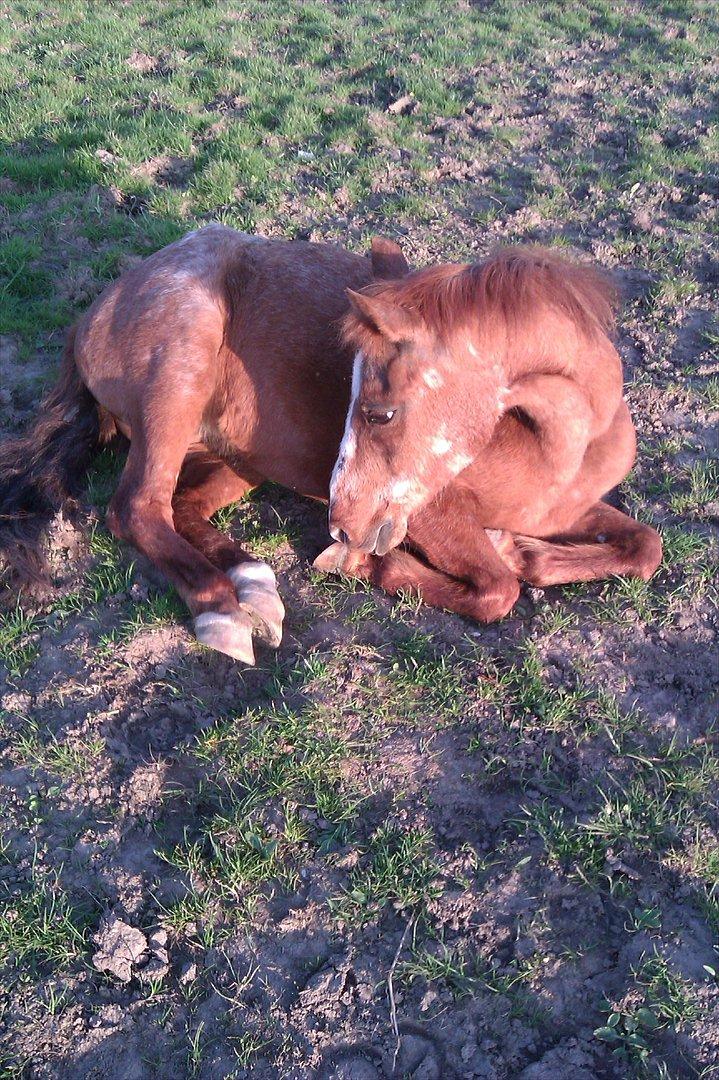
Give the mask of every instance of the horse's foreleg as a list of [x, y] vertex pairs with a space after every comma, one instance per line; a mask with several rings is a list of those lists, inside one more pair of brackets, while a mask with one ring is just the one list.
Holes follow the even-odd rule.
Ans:
[[406, 593], [420, 597], [430, 606], [454, 612], [468, 618], [483, 621], [501, 617], [508, 609], [506, 596], [497, 604], [497, 596], [492, 602], [487, 591], [478, 589], [472, 584], [452, 577], [429, 565], [419, 555], [400, 547], [381, 557], [351, 551], [341, 544], [335, 543], [325, 550], [313, 563], [316, 568], [326, 572], [338, 572], [347, 577], [356, 577], [367, 581], [391, 594]]
[[364, 555], [348, 550], [341, 544], [334, 544], [318, 557], [314, 566], [329, 572], [338, 571], [350, 576], [362, 577], [390, 592], [404, 590], [421, 596], [430, 605], [447, 609], [481, 622], [490, 622], [501, 618], [510, 611], [519, 596], [520, 586], [516, 575], [498, 553], [484, 528], [477, 524], [481, 519], [476, 499], [472, 492], [458, 485], [449, 485], [429, 504], [413, 514], [409, 522], [406, 544], [410, 550], [395, 549], [382, 557]]
[[441, 492], [434, 501], [412, 515], [408, 526], [407, 543], [434, 568], [447, 575], [471, 594], [471, 611], [461, 611], [481, 622], [490, 622], [501, 618], [511, 610], [519, 596], [520, 587], [516, 576], [500, 556], [487, 533], [478, 523], [481, 519], [476, 502], [471, 492], [458, 486], [450, 485]]
[[523, 580], [540, 587], [601, 579], [614, 575], [631, 576], [648, 580], [658, 567], [662, 557], [662, 542], [656, 531], [603, 502], [597, 502], [567, 530], [545, 539], [519, 535], [513, 537], [514, 547], [509, 558]]
[[261, 477], [245, 478], [240, 476], [221, 460], [204, 450], [190, 452], [184, 462], [172, 504], [175, 529], [214, 565], [228, 576], [233, 583], [240, 606], [250, 614], [258, 634], [270, 645], [277, 646], [281, 642], [284, 608], [278, 592], [274, 574], [269, 565], [254, 558], [229, 536], [213, 526], [209, 519], [217, 510], [241, 499], [260, 482]]

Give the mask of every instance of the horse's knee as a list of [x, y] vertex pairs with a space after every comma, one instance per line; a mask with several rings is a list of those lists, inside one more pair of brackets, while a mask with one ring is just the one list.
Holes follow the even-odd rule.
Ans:
[[158, 523], [173, 525], [171, 509], [141, 493], [126, 494], [118, 491], [109, 506], [106, 515], [106, 524], [111, 533], [118, 538], [141, 547], [142, 537]]

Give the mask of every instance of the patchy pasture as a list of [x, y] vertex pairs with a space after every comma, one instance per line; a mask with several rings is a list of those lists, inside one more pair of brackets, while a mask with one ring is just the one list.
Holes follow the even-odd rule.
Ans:
[[78, 512], [56, 520], [51, 539], [53, 595], [6, 602], [0, 617], [0, 1078], [248, 1078], [566, 1080], [719, 1077], [719, 782], [716, 569], [719, 488], [718, 7], [696, 0], [651, 3], [385, 2], [0, 2], [0, 422], [5, 433], [21, 428], [54, 376], [65, 329], [100, 290], [134, 261], [209, 219], [268, 235], [332, 241], [364, 253], [374, 232], [399, 240], [412, 264], [479, 258], [498, 244], [541, 241], [608, 267], [624, 292], [618, 337], [641, 448], [635, 470], [616, 495], [622, 507], [661, 530], [666, 559], [655, 579], [526, 591], [510, 617], [489, 628], [312, 572], [311, 560], [328, 541], [324, 511], [277, 489], [263, 489], [219, 520], [276, 569], [288, 613], [285, 644], [250, 671], [194, 643], [183, 608], [144, 562], [105, 531], [102, 514], [122, 461], [109, 450], [96, 459]]

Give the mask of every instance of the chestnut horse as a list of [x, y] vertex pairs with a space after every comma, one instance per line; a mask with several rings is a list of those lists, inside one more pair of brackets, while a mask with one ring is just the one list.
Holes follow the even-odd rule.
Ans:
[[121, 432], [131, 441], [127, 462], [107, 515], [109, 529], [144, 553], [174, 585], [192, 613], [197, 639], [215, 649], [252, 664], [254, 634], [274, 648], [280, 643], [284, 611], [272, 570], [210, 524], [210, 516], [267, 479], [329, 504], [332, 544], [316, 561], [321, 568], [363, 576], [389, 591], [411, 590], [432, 604], [484, 622], [503, 617], [517, 600], [520, 578], [539, 586], [626, 574], [649, 578], [662, 558], [658, 534], [599, 500], [628, 473], [635, 456], [635, 432], [622, 395], [621, 364], [608, 336], [612, 320], [610, 291], [597, 273], [539, 249], [505, 250], [476, 265], [447, 265], [411, 273], [397, 245], [375, 239], [370, 260], [327, 245], [269, 240], [213, 224], [169, 245], [124, 275], [99, 297], [69, 334], [60, 381], [47, 398], [32, 431], [0, 446], [0, 548], [20, 579], [41, 573], [40, 541], [51, 516], [77, 485], [93, 448]]

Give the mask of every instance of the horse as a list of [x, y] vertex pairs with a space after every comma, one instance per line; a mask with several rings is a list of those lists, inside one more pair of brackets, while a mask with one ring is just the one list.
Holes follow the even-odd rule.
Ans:
[[211, 648], [252, 665], [255, 638], [275, 649], [281, 642], [284, 611], [273, 570], [211, 524], [211, 516], [267, 479], [329, 506], [330, 544], [314, 563], [322, 570], [363, 578], [388, 591], [417, 593], [429, 604], [486, 623], [509, 613], [524, 580], [538, 587], [623, 574], [648, 579], [662, 560], [657, 532], [601, 500], [629, 472], [636, 454], [635, 432], [622, 392], [621, 361], [611, 341], [614, 296], [599, 271], [531, 246], [501, 250], [476, 264], [449, 264], [411, 271], [397, 243], [375, 237], [369, 258], [329, 245], [257, 237], [214, 223], [157, 251], [109, 286], [68, 332], [59, 381], [47, 396], [31, 429], [0, 444], [0, 551], [19, 586], [46, 576], [41, 539], [54, 513], [77, 491], [94, 450], [120, 434], [130, 441], [127, 461], [105, 518], [111, 533], [140, 550], [175, 587], [192, 614], [196, 639]]

